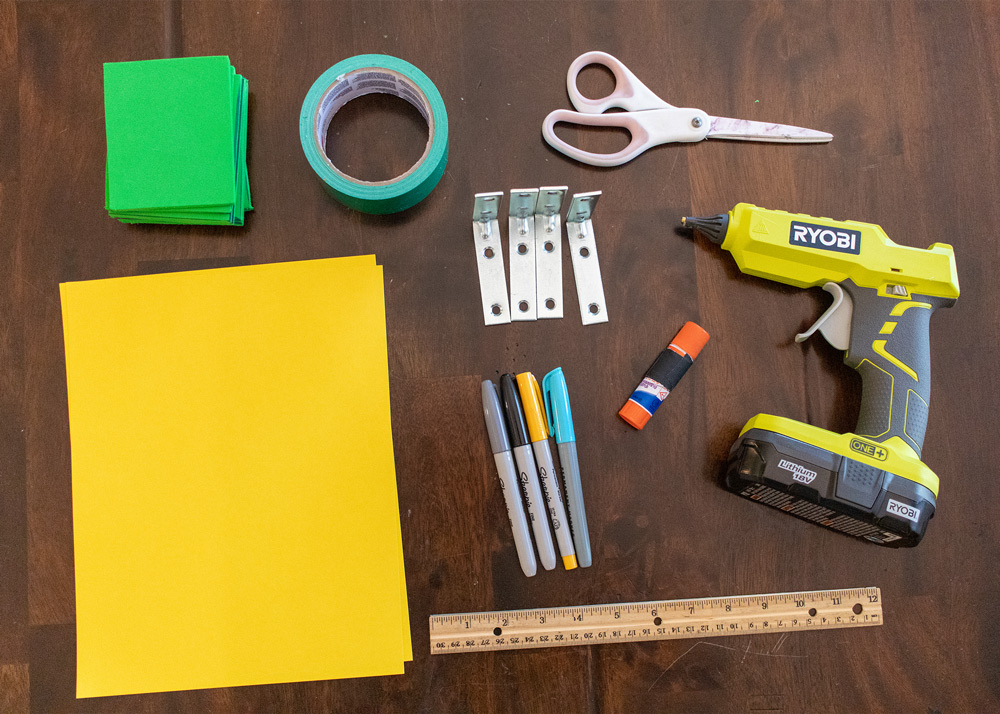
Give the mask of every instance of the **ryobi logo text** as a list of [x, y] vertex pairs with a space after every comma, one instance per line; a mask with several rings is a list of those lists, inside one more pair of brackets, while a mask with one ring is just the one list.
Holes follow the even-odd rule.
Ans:
[[779, 462], [778, 467], [792, 473], [793, 480], [806, 484], [810, 484], [817, 476], [817, 472], [806, 468], [796, 463], [783, 459]]
[[915, 523], [918, 522], [921, 510], [900, 502], [893, 499], [889, 499], [886, 508], [886, 513], [900, 516]]
[[833, 228], [826, 226], [793, 221], [790, 230], [789, 244], [796, 246], [814, 248], [857, 255], [860, 253], [861, 235], [859, 231], [842, 228]]

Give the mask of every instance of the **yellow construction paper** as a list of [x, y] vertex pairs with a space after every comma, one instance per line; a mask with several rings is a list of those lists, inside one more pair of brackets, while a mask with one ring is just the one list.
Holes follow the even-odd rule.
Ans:
[[372, 255], [62, 284], [72, 458], [77, 610], [78, 696], [82, 697], [403, 673], [403, 660], [412, 659], [391, 436], [382, 272]]

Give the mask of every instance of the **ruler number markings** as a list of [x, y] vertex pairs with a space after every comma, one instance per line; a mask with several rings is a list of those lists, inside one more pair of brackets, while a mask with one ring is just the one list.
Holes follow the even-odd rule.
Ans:
[[703, 637], [882, 625], [880, 592], [876, 587], [849, 590], [823, 591], [671, 601], [657, 601], [557, 608], [435, 615], [430, 618], [431, 654], [501, 650]]

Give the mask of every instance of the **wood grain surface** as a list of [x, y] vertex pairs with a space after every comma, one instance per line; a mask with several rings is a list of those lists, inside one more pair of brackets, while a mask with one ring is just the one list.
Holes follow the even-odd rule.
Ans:
[[[56, 2], [0, 0], [0, 617], [0, 710], [1, 714], [110, 713], [515, 712], [1000, 712], [1000, 600], [996, 406], [999, 402], [1000, 299], [989, 291], [1000, 269], [997, 238], [1000, 190], [1000, 5], [992, 2], [375, 2], [69, 0]], [[59, 282], [172, 270], [350, 255], [374, 252], [385, 272], [393, 432], [415, 659], [401, 676], [76, 700], [71, 478]], [[719, 214], [741, 201], [804, 213], [880, 223], [897, 243], [923, 248], [938, 240], [955, 246], [963, 296], [932, 319], [933, 399], [923, 459], [942, 479], [938, 510], [920, 547], [893, 551], [843, 537], [737, 498], [718, 486], [722, 465], [741, 424], [760, 411], [844, 432], [855, 426], [861, 382], [824, 341], [792, 342], [829, 304], [821, 290], [801, 291], [740, 274], [728, 253], [675, 232], [681, 215]], [[105, 213], [102, 62], [225, 53], [250, 85], [249, 174], [255, 208], [243, 228], [120, 225]], [[449, 168], [431, 197], [407, 212], [380, 218], [352, 212], [329, 198], [302, 155], [296, 126], [302, 100], [315, 78], [340, 59], [369, 51], [403, 57], [426, 72], [444, 96], [451, 130]], [[427, 616], [435, 613], [868, 586], [883, 589], [885, 626], [869, 629], [436, 657], [429, 657]], [[478, 383], [507, 371], [543, 372], [562, 365], [571, 391], [594, 553], [593, 568], [521, 575], [482, 420]], [[581, 326], [568, 256], [564, 256], [565, 319], [484, 327], [470, 224], [473, 193], [552, 184], [604, 192], [594, 218], [610, 322]], [[773, 145], [715, 141], [657, 148], [618, 169], [596, 169], [572, 162], [543, 144], [539, 125], [551, 108], [569, 107], [564, 73], [575, 56], [596, 48], [620, 57], [657, 95], [717, 115], [784, 122], [833, 132], [830, 145]], [[426, 131], [417, 115], [395, 101], [375, 97], [344, 109], [332, 128], [330, 153], [360, 176], [388, 178], [406, 168]], [[695, 365], [642, 433], [615, 415], [651, 361], [685, 320], [697, 320], [713, 337]], [[589, 149], [625, 144], [614, 133], [567, 132]], [[609, 76], [591, 68], [580, 77], [588, 94], [610, 89]]]

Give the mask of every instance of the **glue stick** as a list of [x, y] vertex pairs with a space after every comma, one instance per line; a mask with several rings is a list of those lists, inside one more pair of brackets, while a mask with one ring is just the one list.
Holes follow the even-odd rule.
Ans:
[[641, 431], [663, 401], [684, 375], [709, 339], [709, 334], [696, 323], [688, 321], [675, 336], [667, 348], [663, 350], [647, 371], [643, 379], [619, 413], [622, 419], [635, 428]]

